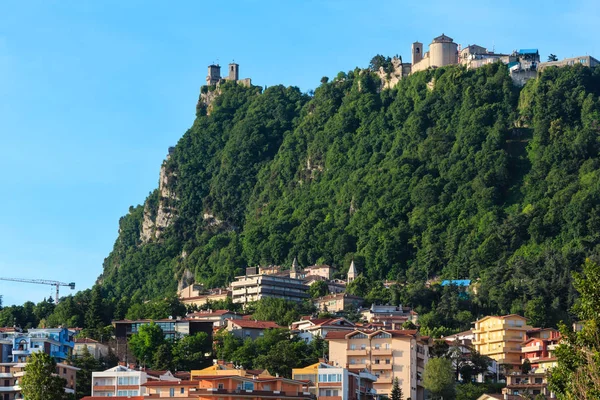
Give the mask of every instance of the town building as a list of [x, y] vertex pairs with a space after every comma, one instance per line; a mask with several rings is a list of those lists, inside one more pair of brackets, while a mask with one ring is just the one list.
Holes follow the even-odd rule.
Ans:
[[282, 276], [275, 274], [264, 274], [256, 273], [256, 268], [248, 268], [246, 275], [236, 277], [235, 281], [231, 283], [233, 303], [247, 304], [249, 302], [253, 302], [268, 297], [300, 302], [308, 298], [308, 286], [304, 284], [302, 280], [292, 278], [288, 276]]
[[502, 391], [504, 400], [521, 400], [529, 395], [532, 398], [541, 395], [546, 399], [556, 398], [555, 397], [548, 388], [548, 383], [546, 374], [540, 374], [536, 373], [530, 374], [513, 373], [506, 376], [507, 382], [506, 386]]
[[237, 366], [230, 362], [226, 362], [223, 360], [213, 360], [213, 365], [200, 370], [192, 370], [190, 373], [190, 380], [197, 380], [202, 377], [207, 376], [230, 376], [228, 375], [244, 376], [249, 378], [268, 377], [274, 377], [266, 369], [248, 370], [241, 368], [241, 366]]
[[237, 375], [203, 375], [191, 381], [174, 381], [170, 382], [162, 381], [147, 382], [143, 385], [149, 398], [182, 398], [236, 400], [242, 398], [265, 399], [298, 400], [315, 400], [315, 397], [308, 392], [308, 383], [281, 377], [249, 377]]
[[324, 264], [317, 264], [319, 265], [314, 265], [304, 268], [303, 273], [305, 278], [313, 276], [319, 276], [329, 280], [333, 279], [333, 276], [336, 271], [334, 267]]
[[458, 45], [454, 43], [453, 39], [443, 34], [433, 39], [433, 40], [429, 47], [429, 51], [424, 53], [423, 50], [423, 44], [419, 42], [414, 42], [412, 46], [412, 64], [411, 73], [417, 72], [431, 68], [437, 68], [449, 65], [458, 64]]
[[79, 357], [85, 352], [85, 348], [95, 359], [99, 359], [108, 355], [109, 350], [108, 346], [97, 341], [93, 339], [87, 338], [75, 338], [74, 346], [73, 351], [73, 357]]
[[[27, 363], [18, 362], [16, 363], [0, 363], [0, 377], [3, 384], [0, 387], [0, 398], [3, 400], [24, 399], [21, 393], [21, 388], [19, 384], [20, 379], [25, 375], [25, 368]], [[64, 379], [66, 383], [65, 392], [71, 394], [75, 394], [76, 388], [76, 377], [77, 373], [80, 369], [73, 366], [61, 363], [56, 364], [56, 375]]]
[[541, 62], [539, 64], [539, 72], [546, 68], [554, 66], [559, 67], [579, 65], [588, 66], [586, 67], [594, 68], [600, 65], [600, 61], [593, 57], [588, 55], [584, 55], [586, 56], [582, 56], [567, 58], [559, 61]]
[[[461, 332], [443, 337], [442, 338], [450, 347], [449, 352], [455, 351], [456, 348], [461, 352], [466, 359], [468, 359], [472, 353], [474, 348], [472, 343], [475, 337], [475, 335], [471, 329], [467, 331]], [[495, 360], [491, 359], [491, 362], [485, 375], [497, 377], [498, 369], [498, 365]], [[477, 377], [477, 381], [481, 383], [485, 381], [485, 377], [483, 373]], [[455, 367], [457, 362], [452, 362]], [[461, 378], [459, 373], [459, 378]]]
[[347, 369], [330, 365], [322, 362], [319, 362], [303, 368], [292, 369], [292, 379], [300, 381], [309, 381], [309, 392], [318, 398], [324, 398], [330, 400], [375, 399], [376, 395], [373, 385], [377, 377], [370, 373], [365, 371], [355, 373], [351, 372]]
[[325, 338], [328, 332], [337, 331], [352, 331], [355, 329], [356, 325], [350, 321], [344, 318], [311, 318], [305, 319], [292, 323], [290, 327], [291, 332], [299, 337], [309, 344], [316, 337]]
[[368, 322], [382, 323], [388, 327], [394, 327], [401, 325], [407, 321], [410, 321], [416, 325], [418, 318], [418, 314], [409, 307], [404, 307], [401, 305], [397, 306], [389, 305], [377, 305], [373, 304], [370, 308], [359, 310], [364, 319]]
[[205, 311], [201, 311], [188, 314], [186, 317], [190, 319], [208, 322], [212, 322], [214, 327], [223, 327], [227, 325], [227, 320], [230, 319], [234, 320], [243, 318], [243, 315], [233, 311], [225, 310], [207, 310]]
[[35, 352], [43, 352], [49, 355], [58, 362], [66, 360], [72, 353], [74, 345], [74, 333], [66, 328], [41, 328], [39, 329], [30, 329], [25, 333], [21, 332], [15, 333], [12, 337], [12, 362], [17, 363], [24, 363], [31, 354]]
[[126, 366], [122, 364], [104, 371], [96, 372], [92, 372], [91, 393], [92, 397], [141, 396], [145, 394], [144, 390], [142, 385], [149, 381], [176, 381], [180, 380], [168, 371], [153, 371], [136, 369], [134, 365]]
[[361, 297], [352, 295], [345, 293], [338, 293], [317, 298], [313, 300], [314, 306], [319, 310], [327, 312], [335, 313], [344, 311], [350, 308], [357, 309], [364, 303], [364, 299]]
[[475, 335], [473, 342], [474, 347], [480, 354], [488, 356], [493, 359], [499, 364], [504, 364], [511, 365], [515, 368], [520, 368], [522, 355], [521, 350], [521, 343], [525, 340], [527, 331], [531, 331], [533, 327], [527, 325], [527, 319], [517, 314], [512, 314], [504, 316], [487, 316], [474, 322], [474, 327], [473, 332]]
[[459, 46], [459, 63], [467, 67], [467, 69], [471, 69], [478, 68], [491, 63], [500, 62], [507, 64], [516, 60], [516, 56], [512, 55], [496, 53], [492, 51], [489, 51], [484, 47], [476, 45], [469, 45], [463, 48]]
[[12, 362], [12, 358], [13, 338], [17, 333], [21, 333], [21, 330], [14, 328], [8, 327], [0, 328], [0, 363], [7, 363]]
[[116, 339], [121, 341], [138, 332], [139, 328], [144, 325], [154, 323], [160, 327], [163, 331], [166, 339], [172, 340], [189, 335], [193, 335], [199, 332], [205, 332], [212, 338], [212, 331], [213, 323], [209, 321], [205, 321], [186, 318], [184, 319], [173, 319], [172, 318], [153, 320], [148, 319], [138, 320], [123, 320], [113, 321], [112, 324], [115, 328], [115, 335]]
[[282, 327], [271, 321], [261, 321], [242, 319], [235, 319], [237, 320], [228, 319], [226, 329], [235, 336], [245, 340], [245, 339], [249, 338], [253, 340], [264, 335], [265, 330], [272, 329], [278, 329]]
[[521, 343], [522, 362], [529, 360], [533, 371], [536, 373], [545, 373], [551, 368], [557, 366], [557, 359], [554, 354], [554, 352], [559, 343], [560, 337], [560, 333], [556, 329], [550, 328], [537, 328], [526, 332], [526, 340]]
[[422, 376], [429, 357], [429, 349], [430, 339], [424, 336], [420, 336], [416, 330], [392, 330], [388, 331], [356, 329], [350, 332], [329, 332], [325, 338], [329, 343], [329, 362], [334, 366], [345, 368], [356, 374], [365, 370], [376, 376], [378, 380], [372, 384], [378, 395], [390, 396], [394, 378], [398, 378], [405, 397], [415, 400], [424, 400], [424, 390]]
[[187, 306], [195, 306], [200, 307], [210, 303], [227, 300], [227, 298], [231, 297], [231, 291], [225, 288], [210, 289], [206, 290], [202, 285], [192, 284], [178, 291], [178, 297], [183, 304]]

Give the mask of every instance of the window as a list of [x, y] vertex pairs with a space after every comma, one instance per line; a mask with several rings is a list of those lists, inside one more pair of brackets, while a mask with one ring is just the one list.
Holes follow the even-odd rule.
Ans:
[[244, 382], [243, 387], [244, 390], [254, 390], [254, 383], [252, 382]]
[[391, 360], [390, 359], [386, 359], [385, 362], [385, 364], [390, 364]]
[[384, 345], [384, 349], [388, 350], [390, 349], [390, 345], [389, 343], [385, 343]]
[[216, 388], [220, 389], [224, 389], [224, 384], [222, 383], [218, 383], [218, 387]]
[[379, 363], [380, 365], [380, 360], [379, 359], [375, 359], [375, 362], [374, 363], [378, 365]]
[[364, 350], [366, 349], [366, 345], [365, 344], [361, 344], [361, 348], [359, 349]]
[[184, 388], [180, 388], [180, 393], [183, 394], [184, 394], [185, 391]]
[[169, 390], [169, 394], [172, 398], [175, 394], [175, 390], [174, 388], [170, 388]]
[[350, 346], [350, 350], [355, 350], [356, 349], [356, 345], [355, 344], [351, 344]]
[[375, 345], [375, 350], [380, 350], [380, 345], [378, 344]]

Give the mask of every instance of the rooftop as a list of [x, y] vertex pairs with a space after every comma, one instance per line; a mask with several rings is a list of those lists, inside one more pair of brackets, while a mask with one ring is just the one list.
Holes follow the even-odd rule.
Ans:
[[276, 323], [272, 321], [262, 321], [250, 320], [240, 319], [236, 320], [228, 319], [233, 325], [236, 325], [242, 328], [255, 329], [270, 329], [283, 328]]

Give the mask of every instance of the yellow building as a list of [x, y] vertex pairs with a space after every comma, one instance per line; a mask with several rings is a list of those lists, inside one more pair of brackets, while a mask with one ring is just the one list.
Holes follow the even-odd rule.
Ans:
[[527, 322], [526, 318], [515, 314], [503, 316], [487, 316], [474, 322], [475, 326], [473, 330], [474, 336], [473, 345], [478, 352], [495, 360], [499, 364], [511, 364], [516, 367], [521, 366], [521, 343], [525, 340], [526, 332], [533, 329]]
[[222, 361], [219, 361], [215, 364], [201, 370], [192, 370], [190, 373], [190, 380], [198, 380], [206, 376], [240, 376], [254, 378], [269, 378], [274, 377], [266, 370], [249, 370], [241, 369], [230, 363], [226, 363]]
[[356, 374], [365, 370], [378, 377], [373, 387], [379, 395], [390, 396], [393, 379], [397, 377], [405, 397], [415, 400], [424, 400], [424, 391], [422, 377], [425, 365], [429, 357], [428, 352], [429, 338], [420, 336], [416, 330], [393, 330], [383, 331], [355, 330], [350, 332], [329, 332], [325, 338], [329, 343], [329, 362], [335, 366], [345, 368]]

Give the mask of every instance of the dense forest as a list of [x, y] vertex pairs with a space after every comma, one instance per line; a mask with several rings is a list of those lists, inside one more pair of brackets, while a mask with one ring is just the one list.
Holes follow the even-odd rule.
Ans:
[[[396, 302], [416, 307], [426, 328], [465, 329], [474, 318], [489, 313], [525, 313], [536, 325], [554, 325], [569, 318], [568, 311], [576, 298], [570, 276], [588, 258], [597, 259], [600, 254], [600, 71], [583, 67], [549, 68], [522, 88], [514, 86], [505, 66], [499, 63], [473, 70], [455, 66], [420, 72], [402, 79], [394, 89], [382, 90], [380, 78], [370, 69], [341, 72], [332, 80], [324, 76], [315, 92], [303, 93], [296, 87], [246, 87], [229, 82], [216, 89], [220, 94], [209, 104], [199, 102], [195, 121], [163, 164], [162, 188], [151, 192], [143, 205], [134, 206], [119, 222], [119, 234], [95, 289], [70, 297], [49, 315], [30, 303], [32, 318], [81, 326], [94, 317], [87, 307], [92, 305], [106, 321], [127, 315], [165, 315], [177, 304], [163, 304], [158, 312], [141, 301], [174, 296], [179, 278], [187, 271], [208, 287], [225, 286], [248, 265], [280, 264], [288, 267], [295, 256], [303, 266], [321, 262], [338, 267], [342, 277], [353, 258], [363, 275], [348, 290], [372, 301]], [[475, 292], [467, 300], [452, 287], [424, 286], [438, 278], [472, 278]], [[166, 226], [158, 228], [159, 214], [168, 212], [171, 218]], [[154, 228], [149, 239], [140, 234], [149, 221]], [[390, 279], [400, 284], [385, 290], [380, 281]], [[8, 323], [11, 317], [5, 310], [0, 311], [0, 322]]]

